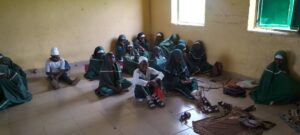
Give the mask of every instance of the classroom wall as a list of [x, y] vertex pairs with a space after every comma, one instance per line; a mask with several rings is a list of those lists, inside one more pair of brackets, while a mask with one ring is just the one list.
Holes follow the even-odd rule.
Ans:
[[0, 52], [11, 58], [25, 69], [38, 68], [42, 68], [50, 54], [50, 48], [55, 46], [59, 47], [62, 57], [72, 62], [88, 60], [95, 47], [101, 44], [106, 50], [110, 50], [112, 45], [119, 34], [124, 33], [130, 40], [140, 31], [150, 32], [150, 23], [149, 0], [0, 0]]
[[225, 70], [231, 72], [254, 78], [259, 78], [265, 67], [272, 62], [274, 53], [278, 50], [284, 50], [288, 51], [288, 55], [290, 67], [295, 76], [299, 78], [300, 72], [300, 35], [292, 35], [288, 36], [284, 35], [278, 35], [262, 33], [252, 32], [247, 31], [248, 14], [249, 6], [249, 0], [206, 0], [206, 19], [204, 27], [182, 26], [178, 26], [171, 24], [171, 0], [151, 0], [151, 33], [155, 33], [159, 31], [165, 32], [166, 37], [173, 33], [177, 33], [190, 44], [194, 41], [199, 39], [204, 41], [207, 51], [209, 62], [213, 64], [215, 61], [219, 61], [223, 62]]

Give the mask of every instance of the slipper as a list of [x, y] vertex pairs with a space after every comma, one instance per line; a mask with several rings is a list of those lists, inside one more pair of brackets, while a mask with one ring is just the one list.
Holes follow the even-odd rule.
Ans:
[[156, 106], [153, 100], [148, 100], [147, 102], [148, 106], [150, 109], [154, 109]]
[[165, 103], [158, 97], [154, 97], [155, 104], [159, 106], [160, 107], [164, 107], [165, 105]]
[[294, 116], [292, 117], [296, 117], [300, 116], [300, 109], [290, 109], [289, 111], [289, 115]]
[[228, 111], [232, 110], [232, 105], [228, 103], [226, 103], [222, 101], [218, 102], [218, 104], [225, 110], [230, 110]]
[[185, 117], [188, 119], [191, 117], [191, 113], [187, 112], [184, 112]]
[[297, 132], [299, 133], [300, 131], [300, 126], [299, 122], [295, 122], [293, 119], [293, 117], [287, 114], [284, 114], [280, 115], [280, 118], [284, 120], [287, 124]]
[[183, 115], [182, 113], [179, 119], [180, 122], [188, 121], [186, 120], [189, 119], [191, 116], [192, 115], [188, 112], [184, 112]]

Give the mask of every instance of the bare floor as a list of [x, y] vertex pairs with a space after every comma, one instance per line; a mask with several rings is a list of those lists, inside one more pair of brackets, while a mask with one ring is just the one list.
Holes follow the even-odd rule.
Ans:
[[[113, 96], [105, 98], [99, 98], [94, 94], [94, 90], [98, 85], [98, 81], [88, 81], [84, 79], [76, 86], [65, 86], [58, 90], [50, 90], [47, 82], [45, 78], [34, 78], [29, 80], [30, 91], [34, 94], [32, 101], [0, 112], [0, 135], [194, 135], [191, 122], [207, 117], [207, 116], [199, 111], [194, 103], [178, 95], [174, 94], [169, 95], [166, 100], [166, 107], [162, 108], [157, 108], [153, 110], [148, 109], [145, 102], [137, 102], [134, 98], [133, 91], [120, 95]], [[256, 105], [257, 109], [253, 114], [257, 117], [274, 122], [278, 125], [271, 130], [265, 132], [266, 135], [292, 135], [297, 133], [292, 129], [279, 118], [280, 113], [286, 113], [293, 105], [277, 106]], [[214, 105], [219, 101], [224, 101], [243, 108], [253, 104], [253, 102], [249, 97], [245, 98], [234, 98], [227, 96], [222, 93], [222, 88], [209, 90], [205, 92], [206, 96]], [[228, 78], [224, 77], [215, 78], [216, 83], [210, 82], [208, 77], [198, 77], [199, 81], [199, 85], [205, 85], [205, 87], [214, 86], [218, 87]], [[185, 111], [189, 111], [192, 115], [191, 119], [186, 123], [182, 123], [178, 121], [180, 114]]]

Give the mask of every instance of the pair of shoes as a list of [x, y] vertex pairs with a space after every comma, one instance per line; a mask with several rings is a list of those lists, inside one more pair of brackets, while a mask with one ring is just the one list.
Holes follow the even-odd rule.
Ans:
[[290, 116], [297, 117], [299, 117], [300, 115], [300, 109], [291, 109], [288, 111]]
[[80, 80], [81, 79], [77, 77], [72, 81], [71, 85], [75, 86], [76, 85], [77, 85]]
[[148, 100], [147, 102], [148, 106], [150, 109], [154, 109], [156, 106], [153, 100]]
[[184, 122], [185, 121], [191, 117], [191, 114], [189, 112], [185, 112], [180, 116], [179, 120], [180, 122]]
[[60, 88], [59, 84], [57, 80], [53, 79], [52, 81], [51, 79], [51, 85], [55, 90]]
[[217, 105], [213, 105], [215, 106], [203, 106], [201, 109], [202, 112], [206, 114], [213, 113], [215, 113], [220, 112], [220, 111]]
[[156, 105], [160, 107], [164, 107], [165, 105], [165, 104], [159, 97], [155, 96], [154, 98], [153, 96], [153, 99]]

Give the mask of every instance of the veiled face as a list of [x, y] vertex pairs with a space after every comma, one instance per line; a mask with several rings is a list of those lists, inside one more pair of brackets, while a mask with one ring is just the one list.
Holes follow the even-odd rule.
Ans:
[[127, 49], [128, 52], [130, 52], [134, 49], [133, 48], [132, 46], [128, 46]]
[[144, 35], [143, 33], [139, 38], [140, 41], [145, 41], [146, 37], [145, 33]]
[[284, 61], [283, 59], [279, 59], [275, 58], [275, 60], [274, 60], [277, 66], [279, 66], [283, 65]]

